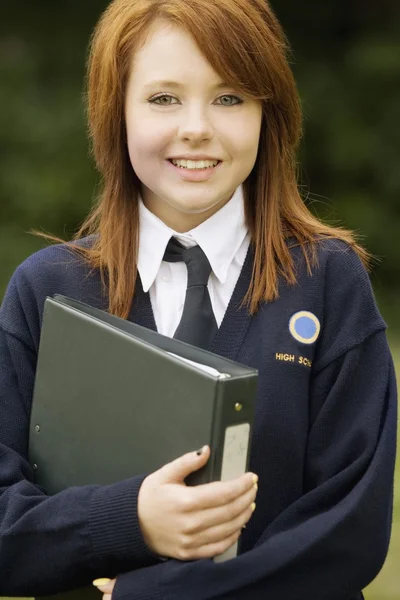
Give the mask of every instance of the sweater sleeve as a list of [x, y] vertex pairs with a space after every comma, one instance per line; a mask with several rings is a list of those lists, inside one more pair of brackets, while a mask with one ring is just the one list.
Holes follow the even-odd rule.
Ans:
[[304, 481], [305, 493], [277, 517], [262, 534], [254, 548], [232, 560], [221, 564], [208, 560], [186, 562], [174, 561], [124, 574], [118, 578], [112, 600], [183, 600], [190, 596], [191, 600], [223, 599], [228, 600], [270, 598], [274, 600], [303, 600], [307, 598], [322, 600], [349, 600], [359, 596], [360, 592], [377, 574], [384, 563], [389, 543], [392, 514], [397, 402], [394, 370], [384, 331], [378, 331], [325, 365], [315, 374], [310, 392], [310, 404], [320, 408], [311, 415]]
[[28, 441], [30, 412], [37, 357], [36, 340], [33, 333], [36, 327], [32, 299], [26, 303], [27, 292], [17, 272], [10, 283], [0, 311], [0, 574], [0, 595], [32, 596], [50, 594], [89, 584], [93, 578], [159, 562], [148, 549], [141, 534], [137, 514], [137, 496], [143, 477], [136, 477], [108, 486], [86, 486], [71, 488], [50, 497], [45, 491], [35, 484], [34, 473], [28, 459]]

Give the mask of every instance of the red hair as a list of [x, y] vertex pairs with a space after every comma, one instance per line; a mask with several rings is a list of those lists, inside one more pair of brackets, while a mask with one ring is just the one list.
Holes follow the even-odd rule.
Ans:
[[[94, 157], [103, 182], [101, 196], [69, 245], [84, 255], [92, 267], [100, 270], [109, 298], [109, 312], [123, 318], [129, 314], [137, 277], [137, 253], [139, 232], [138, 199], [140, 183], [130, 163], [127, 147], [124, 113], [126, 90], [134, 53], [145, 43], [147, 31], [156, 19], [167, 20], [190, 34], [209, 63], [228, 85], [248, 97], [263, 101], [262, 122], [257, 159], [252, 172], [243, 184], [246, 219], [255, 253], [252, 282], [244, 299], [253, 315], [261, 302], [272, 301], [278, 297], [278, 279], [280, 275], [290, 284], [297, 283], [294, 266], [288, 243], [289, 236], [302, 248], [309, 272], [316, 263], [316, 243], [321, 237], [342, 239], [354, 249], [367, 267], [369, 253], [357, 243], [352, 232], [343, 228], [328, 226], [312, 215], [299, 192], [296, 156], [302, 133], [302, 111], [294, 77], [288, 61], [289, 46], [281, 26], [266, 0], [121, 0], [113, 0], [101, 17], [92, 36], [88, 66], [87, 113]], [[91, 248], [78, 247], [73, 243], [90, 234], [96, 234]], [[44, 236], [56, 241], [62, 241], [57, 238]]]

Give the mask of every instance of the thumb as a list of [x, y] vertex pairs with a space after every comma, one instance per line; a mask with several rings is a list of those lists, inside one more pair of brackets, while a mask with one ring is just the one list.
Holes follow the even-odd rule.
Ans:
[[107, 578], [102, 578], [96, 580], [92, 582], [94, 586], [98, 588], [103, 594], [112, 594], [115, 584], [116, 579], [112, 580]]
[[210, 456], [210, 449], [207, 445], [196, 451], [187, 453], [162, 467], [158, 472], [161, 477], [163, 483], [175, 483], [182, 482], [189, 474], [202, 468], [207, 462]]

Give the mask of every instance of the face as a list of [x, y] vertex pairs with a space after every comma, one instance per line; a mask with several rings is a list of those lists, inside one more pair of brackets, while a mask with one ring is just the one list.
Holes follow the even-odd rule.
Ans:
[[[145, 44], [135, 55], [127, 88], [125, 113], [129, 154], [133, 169], [141, 182], [141, 194], [146, 207], [177, 232], [189, 231], [207, 219], [229, 201], [236, 189], [249, 175], [256, 161], [262, 117], [262, 102], [246, 98], [225, 84], [204, 57], [192, 38], [181, 29], [168, 23], [158, 21], [154, 23]], [[218, 166], [202, 170], [192, 170], [174, 166], [169, 158], [193, 158], [201, 156], [219, 160]], [[176, 83], [156, 83], [160, 80]]]

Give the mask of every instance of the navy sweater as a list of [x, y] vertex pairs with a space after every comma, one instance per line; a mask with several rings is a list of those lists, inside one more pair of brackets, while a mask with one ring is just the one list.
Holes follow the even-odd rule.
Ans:
[[[96, 577], [118, 577], [113, 600], [204, 600], [216, 598], [230, 600], [346, 600], [362, 598], [360, 591], [377, 575], [386, 557], [391, 529], [396, 433], [396, 389], [393, 365], [386, 339], [385, 324], [378, 311], [367, 274], [355, 253], [339, 241], [325, 241], [318, 246], [319, 265], [309, 277], [299, 248], [292, 249], [298, 275], [298, 285], [291, 287], [280, 281], [280, 300], [264, 304], [253, 318], [239, 306], [251, 279], [253, 255], [251, 248], [211, 351], [260, 370], [250, 470], [260, 475], [257, 507], [242, 537], [239, 557], [219, 565], [210, 560], [161, 562], [146, 548], [137, 519], [137, 495], [145, 474], [108, 486], [73, 487], [51, 497], [35, 483], [35, 476], [27, 456], [29, 422], [44, 300], [58, 292], [105, 310], [108, 299], [102, 294], [99, 273], [90, 271], [82, 258], [76, 258], [61, 244], [38, 251], [17, 268], [9, 284], [0, 312], [0, 594], [27, 596], [55, 593], [88, 584]], [[156, 328], [148, 293], [144, 294], [139, 281], [129, 319], [152, 329]], [[313, 314], [294, 325], [291, 317], [302, 310]], [[316, 341], [309, 343], [317, 333], [314, 315], [322, 326]]]

